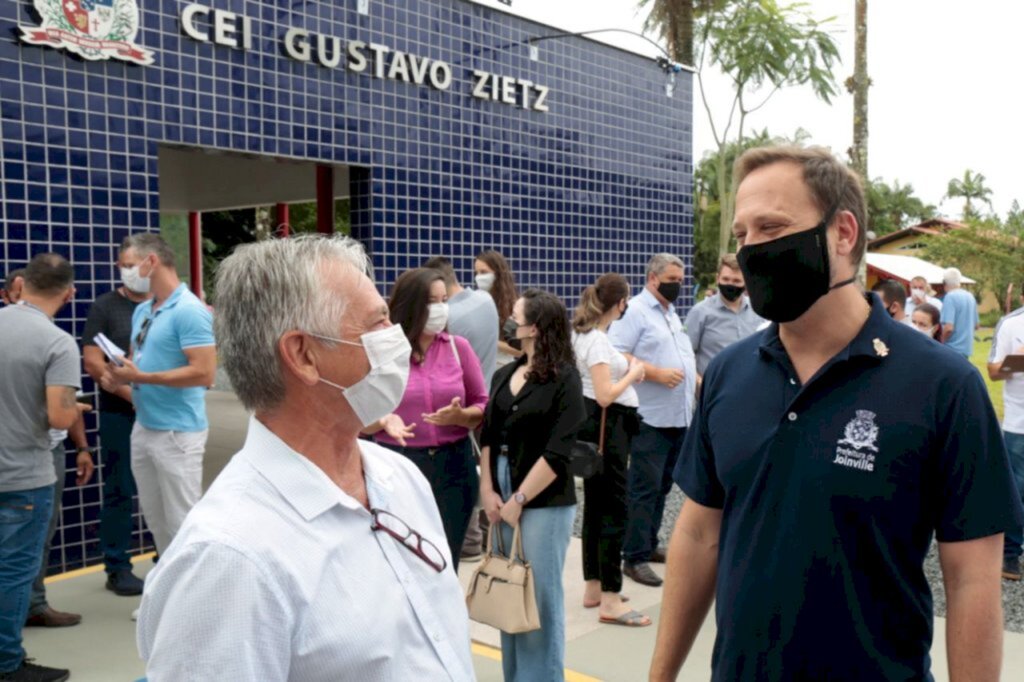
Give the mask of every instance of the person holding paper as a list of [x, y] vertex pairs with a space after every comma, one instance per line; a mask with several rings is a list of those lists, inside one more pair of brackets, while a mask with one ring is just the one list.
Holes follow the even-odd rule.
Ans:
[[[99, 399], [99, 430], [101, 459], [103, 471], [102, 509], [100, 517], [100, 540], [107, 577], [106, 588], [119, 596], [141, 595], [144, 582], [132, 573], [129, 552], [132, 536], [132, 499], [137, 490], [131, 468], [130, 436], [136, 420], [130, 388], [123, 384], [112, 392], [101, 389]], [[132, 285], [145, 288], [130, 277], [142, 259], [137, 250], [131, 247], [129, 237], [122, 245], [117, 262], [121, 275], [122, 286], [99, 296], [90, 308], [82, 337], [84, 366], [87, 373], [99, 384], [107, 367], [108, 355], [100, 346], [100, 337], [123, 349], [130, 348], [132, 317], [137, 306], [151, 297], [150, 292], [133, 290]]]
[[131, 338], [131, 358], [123, 357], [123, 365], [108, 364], [101, 378], [102, 388], [112, 393], [130, 385], [136, 416], [130, 439], [131, 461], [143, 513], [159, 554], [165, 552], [188, 512], [201, 496], [202, 463], [208, 426], [205, 408], [205, 392], [215, 379], [216, 359], [211, 313], [177, 276], [173, 249], [157, 234], [143, 233], [130, 236], [124, 244], [138, 256], [138, 263], [123, 272], [128, 288], [140, 293], [152, 292], [153, 296], [136, 308], [133, 314]]
[[[1004, 416], [1002, 424], [1005, 443], [1018, 492], [1024, 503], [1024, 372], [1010, 367], [1007, 357], [1024, 355], [1024, 306], [1004, 317], [997, 326], [987, 367], [990, 378], [994, 381], [1004, 381], [1003, 392]], [[1020, 526], [1005, 532], [1002, 575], [1005, 580], [1021, 580], [1020, 560], [1024, 538], [1024, 530]]]

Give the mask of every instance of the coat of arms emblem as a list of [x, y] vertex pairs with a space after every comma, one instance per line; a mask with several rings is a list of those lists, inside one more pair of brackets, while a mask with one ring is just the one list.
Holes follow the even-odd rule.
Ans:
[[874, 446], [880, 429], [874, 422], [876, 414], [867, 410], [856, 410], [856, 417], [847, 424], [844, 430], [844, 438], [839, 441], [839, 445], [847, 445], [856, 449], [867, 449], [874, 452], [878, 452], [878, 448]]
[[43, 20], [39, 27], [18, 26], [22, 32], [21, 39], [28, 44], [51, 46], [58, 49], [64, 48], [89, 60], [97, 60], [114, 58], [142, 65], [153, 64], [153, 52], [134, 43], [140, 25], [138, 8], [136, 0], [34, 0], [34, 7]]

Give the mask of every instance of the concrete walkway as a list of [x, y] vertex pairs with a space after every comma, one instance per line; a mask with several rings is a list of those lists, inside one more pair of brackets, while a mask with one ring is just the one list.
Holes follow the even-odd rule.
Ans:
[[[52, 630], [26, 628], [25, 647], [39, 663], [70, 668], [75, 682], [113, 682], [135, 680], [145, 673], [135, 647], [134, 623], [128, 618], [140, 599], [117, 597], [103, 588], [104, 575], [100, 566], [53, 577], [48, 582], [49, 601], [55, 608], [80, 612], [84, 617], [81, 626]], [[633, 682], [645, 679], [653, 651], [660, 610], [661, 589], [644, 587], [627, 579], [624, 589], [633, 607], [651, 616], [655, 624], [648, 628], [631, 628], [599, 624], [596, 610], [582, 608], [581, 549], [579, 539], [572, 539], [563, 578], [566, 591], [567, 635], [566, 679], [570, 682], [599, 680]], [[211, 426], [204, 468], [204, 485], [208, 485], [243, 443], [248, 418], [231, 393], [211, 391], [207, 403]], [[498, 632], [475, 622], [471, 627], [474, 666], [479, 680], [485, 682], [502, 680]], [[678, 680], [708, 680], [715, 628], [709, 617]], [[1024, 635], [1006, 632], [1003, 680], [1024, 680]], [[933, 653], [934, 675], [939, 682], [947, 681], [944, 619], [936, 619]], [[476, 564], [462, 564], [459, 577], [465, 585]], [[147, 556], [136, 562], [138, 574], [145, 574], [152, 565]]]

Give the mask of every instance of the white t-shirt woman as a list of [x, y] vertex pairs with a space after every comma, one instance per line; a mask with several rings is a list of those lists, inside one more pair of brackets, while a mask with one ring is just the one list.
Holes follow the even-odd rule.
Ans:
[[[609, 365], [611, 384], [618, 384], [629, 370], [629, 364], [625, 356], [619, 351], [615, 349], [608, 338], [607, 333], [598, 328], [582, 334], [573, 332], [572, 341], [578, 368], [582, 381], [584, 397], [597, 401], [591, 370], [595, 365], [604, 364]], [[634, 387], [629, 384], [613, 402], [628, 407], [639, 407], [638, 396]]]

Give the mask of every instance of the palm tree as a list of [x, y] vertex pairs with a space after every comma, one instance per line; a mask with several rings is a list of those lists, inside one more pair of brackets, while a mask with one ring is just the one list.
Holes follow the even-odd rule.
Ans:
[[701, 14], [716, 8], [721, 9], [729, 0], [639, 0], [638, 6], [642, 8], [650, 5], [651, 9], [644, 25], [644, 31], [654, 31], [664, 40], [667, 50], [675, 61], [692, 66], [694, 65], [694, 30], [695, 18]]
[[976, 215], [973, 208], [972, 200], [979, 200], [987, 203], [990, 209], [992, 208], [991, 196], [992, 192], [985, 184], [986, 177], [980, 173], [974, 173], [968, 168], [961, 179], [954, 178], [949, 181], [945, 198], [963, 197], [965, 201], [963, 212], [963, 219], [965, 220]]

